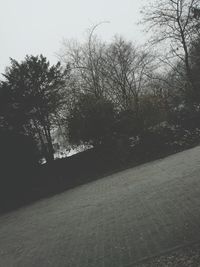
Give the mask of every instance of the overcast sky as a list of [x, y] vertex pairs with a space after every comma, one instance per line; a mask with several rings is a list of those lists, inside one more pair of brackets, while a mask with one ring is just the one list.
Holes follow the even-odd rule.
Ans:
[[57, 59], [55, 53], [59, 51], [63, 39], [77, 39], [81, 41], [85, 39], [87, 29], [99, 22], [104, 21], [110, 21], [110, 24], [103, 24], [96, 29], [96, 34], [104, 40], [110, 40], [116, 34], [122, 35], [128, 39], [139, 42], [143, 35], [136, 24], [140, 18], [140, 9], [144, 4], [146, 0], [58, 0], [0, 0], [0, 34], [1, 38], [0, 47], [0, 73], [4, 72], [5, 67], [9, 65], [9, 57], [22, 61], [26, 54], [31, 54], [36, 55], [41, 53], [49, 59], [51, 63], [55, 63]]

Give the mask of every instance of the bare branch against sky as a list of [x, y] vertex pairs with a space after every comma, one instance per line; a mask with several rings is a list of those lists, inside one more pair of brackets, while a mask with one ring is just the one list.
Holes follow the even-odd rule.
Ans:
[[26, 54], [39, 54], [43, 53], [46, 56], [53, 62], [56, 60], [55, 54], [59, 49], [63, 38], [68, 39], [74, 38], [80, 40], [84, 39], [87, 29], [96, 24], [102, 21], [110, 21], [110, 23], [98, 28], [98, 35], [105, 40], [109, 40], [116, 34], [120, 35], [137, 42], [143, 37], [136, 24], [140, 17], [140, 8], [147, 0], [138, 1], [136, 0], [84, 0], [86, 1], [78, 0], [33, 0], [0, 0], [1, 9], [0, 20], [0, 33], [1, 39], [0, 60], [0, 73], [4, 72], [5, 67], [9, 64], [9, 56], [18, 60], [22, 60]]

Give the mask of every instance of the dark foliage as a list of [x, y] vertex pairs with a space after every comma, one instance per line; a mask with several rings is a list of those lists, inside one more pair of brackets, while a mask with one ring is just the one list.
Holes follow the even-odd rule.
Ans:
[[63, 88], [65, 84], [65, 71], [62, 70], [60, 63], [52, 66], [46, 58], [41, 55], [39, 56], [26, 56], [25, 60], [20, 63], [13, 59], [11, 59], [11, 65], [5, 70], [4, 79], [1, 83], [0, 90], [0, 100], [1, 104], [0, 113], [0, 119], [3, 126], [13, 130], [16, 132], [25, 134], [34, 137], [47, 160], [49, 159], [53, 159], [53, 150], [51, 134], [51, 130], [56, 116], [58, 115], [59, 109], [63, 103]]
[[34, 173], [38, 165], [38, 161], [37, 148], [34, 141], [30, 137], [19, 134], [12, 131], [6, 131], [0, 130], [0, 161], [1, 165], [0, 186], [0, 209], [7, 208], [14, 205], [16, 201], [17, 202], [23, 202], [27, 197], [29, 192], [33, 185]]
[[84, 94], [79, 97], [79, 99], [74, 108], [71, 112], [69, 119], [68, 125], [69, 129], [69, 138], [72, 143], [77, 144], [84, 143], [91, 144], [96, 147], [103, 144], [108, 139], [110, 139], [113, 133], [113, 128], [115, 121], [115, 115], [114, 108], [111, 102], [107, 100], [102, 97], [97, 99], [94, 95], [90, 94], [86, 95]]
[[139, 121], [135, 112], [133, 111], [135, 110], [128, 109], [120, 112], [119, 111], [115, 125], [115, 130], [117, 134], [117, 135], [122, 136], [122, 135], [127, 136], [133, 136], [137, 135], [140, 131], [141, 127], [140, 121]]

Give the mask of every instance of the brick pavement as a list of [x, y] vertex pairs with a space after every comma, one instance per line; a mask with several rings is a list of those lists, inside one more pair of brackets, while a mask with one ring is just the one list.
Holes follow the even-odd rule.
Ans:
[[102, 267], [120, 267], [137, 266], [136, 262], [144, 258], [159, 254], [175, 247], [199, 240], [200, 220], [200, 146], [160, 160], [114, 174], [104, 178], [76, 188], [50, 198], [42, 200], [30, 206], [25, 207], [0, 217], [0, 267]]

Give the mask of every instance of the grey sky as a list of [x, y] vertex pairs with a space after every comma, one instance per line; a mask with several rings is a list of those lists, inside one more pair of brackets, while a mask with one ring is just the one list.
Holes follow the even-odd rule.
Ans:
[[57, 60], [55, 54], [61, 47], [62, 39], [74, 39], [83, 40], [86, 35], [86, 30], [95, 24], [101, 21], [110, 21], [110, 24], [103, 24], [97, 29], [96, 33], [104, 40], [109, 40], [116, 34], [122, 35], [127, 38], [138, 42], [142, 35], [139, 30], [136, 24], [139, 18], [139, 12], [141, 7], [145, 2], [145, 0], [70, 0], [0, 0], [0, 33], [1, 39], [0, 48], [0, 73], [4, 72], [5, 67], [9, 64], [9, 57], [19, 60], [22, 60], [26, 54], [31, 54], [36, 55], [41, 53], [46, 56], [53, 63]]

